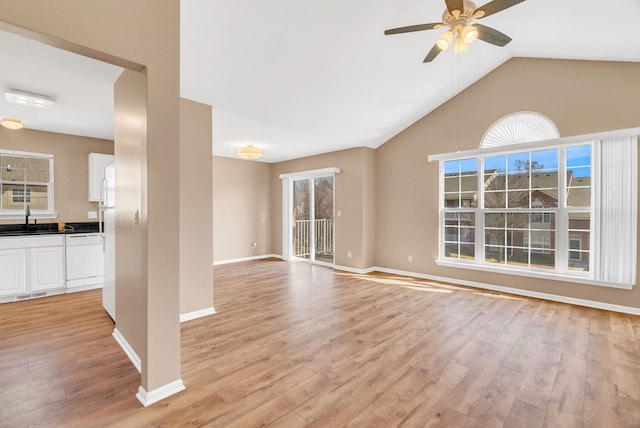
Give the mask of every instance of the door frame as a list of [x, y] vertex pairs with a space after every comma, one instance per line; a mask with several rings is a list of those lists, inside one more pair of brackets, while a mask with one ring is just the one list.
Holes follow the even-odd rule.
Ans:
[[[335, 167], [326, 168], [285, 174], [280, 174], [279, 178], [282, 180], [282, 256], [285, 261], [297, 260], [326, 265], [333, 266], [335, 263], [320, 262], [311, 257], [308, 259], [293, 256], [292, 241], [293, 243], [292, 235], [293, 231], [291, 213], [293, 209], [293, 185], [294, 181], [307, 179], [308, 180], [324, 177], [333, 177], [334, 183], [334, 190], [333, 194], [334, 202], [334, 222], [335, 220], [335, 198], [336, 184], [335, 175], [340, 173], [340, 169]], [[310, 198], [310, 217], [314, 218], [314, 201], [313, 197], [314, 191], [313, 180], [309, 190]], [[313, 224], [310, 231], [310, 238], [314, 242], [315, 228]], [[336, 243], [335, 228], [334, 230], [334, 256]], [[316, 248], [311, 248], [311, 254], [314, 255]]]

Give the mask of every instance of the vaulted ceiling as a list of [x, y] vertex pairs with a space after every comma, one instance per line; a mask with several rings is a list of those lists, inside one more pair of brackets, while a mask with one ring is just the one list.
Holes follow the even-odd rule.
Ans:
[[[503, 49], [477, 40], [467, 52], [455, 56], [451, 50], [441, 53], [431, 64], [421, 62], [444, 29], [385, 36], [384, 29], [440, 21], [445, 7], [444, 0], [326, 0], [321, 2], [241, 0], [182, 0], [181, 11], [181, 96], [213, 105], [213, 151], [216, 155], [235, 156], [235, 148], [249, 143], [264, 148], [263, 161], [272, 162], [353, 147], [378, 147], [403, 129], [512, 57], [529, 57], [640, 62], [640, 37], [636, 35], [640, 12], [638, 0], [528, 0], [482, 20], [483, 24], [507, 34], [514, 40]], [[57, 97], [56, 107], [47, 113], [9, 104], [0, 98], [0, 116], [19, 116], [30, 128], [112, 139], [113, 127], [111, 85], [121, 70], [115, 67], [62, 52], [12, 35], [0, 34], [0, 49], [3, 59], [0, 75], [2, 89], [25, 89]]]

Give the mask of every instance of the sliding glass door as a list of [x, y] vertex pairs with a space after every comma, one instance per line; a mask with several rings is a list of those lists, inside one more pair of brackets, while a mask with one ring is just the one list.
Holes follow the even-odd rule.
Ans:
[[329, 176], [302, 178], [291, 180], [291, 224], [289, 240], [291, 247], [291, 256], [305, 259], [333, 264], [334, 260], [334, 176]]

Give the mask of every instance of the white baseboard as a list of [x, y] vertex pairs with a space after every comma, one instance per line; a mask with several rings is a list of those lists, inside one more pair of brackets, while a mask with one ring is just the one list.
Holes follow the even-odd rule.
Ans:
[[141, 364], [141, 360], [140, 358], [129, 344], [122, 334], [121, 334], [117, 328], [114, 328], [113, 334], [112, 334], [116, 341], [124, 351], [127, 356], [131, 361], [134, 366], [138, 372], [142, 373]]
[[349, 272], [351, 273], [362, 274], [362, 275], [370, 273], [376, 270], [378, 268], [372, 267], [364, 269], [355, 268], [344, 266], [339, 265], [335, 265], [333, 269], [338, 270]]
[[213, 266], [247, 261], [258, 260], [269, 258], [277, 258], [282, 259], [282, 255], [271, 254], [262, 255], [247, 257], [231, 259], [215, 261], [213, 262]]
[[181, 379], [172, 382], [161, 387], [148, 392], [140, 385], [136, 398], [146, 407], [172, 395], [173, 395], [186, 389]]
[[371, 268], [370, 272], [376, 271], [386, 273], [412, 277], [466, 286], [517, 295], [553, 301], [598, 309], [635, 315], [640, 315], [640, 308], [631, 307], [584, 299], [570, 297], [515, 288], [501, 286], [490, 284], [432, 275], [386, 268], [379, 267]]
[[216, 312], [214, 307], [210, 307], [212, 308], [208, 308], [190, 312], [182, 314], [180, 314], [180, 323], [211, 315], [215, 314]]

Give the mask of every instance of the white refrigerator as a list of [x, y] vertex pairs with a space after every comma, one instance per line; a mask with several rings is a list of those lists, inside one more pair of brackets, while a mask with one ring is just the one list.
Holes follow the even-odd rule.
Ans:
[[115, 321], [116, 315], [115, 260], [115, 166], [113, 163], [106, 166], [104, 172], [104, 178], [101, 184], [100, 201], [99, 211], [100, 215], [99, 222], [103, 245], [104, 262], [103, 305], [110, 317]]

